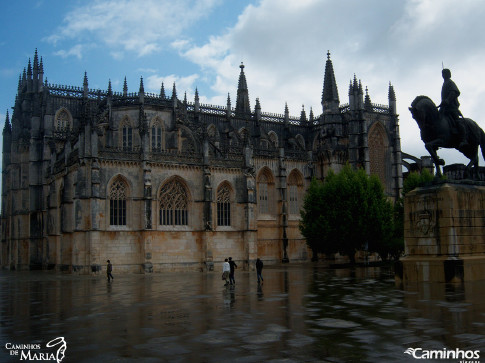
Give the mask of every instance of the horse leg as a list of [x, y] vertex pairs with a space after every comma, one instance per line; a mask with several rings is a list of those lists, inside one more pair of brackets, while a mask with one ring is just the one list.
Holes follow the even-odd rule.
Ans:
[[442, 176], [440, 165], [445, 165], [445, 164], [444, 160], [439, 158], [436, 151], [439, 147], [435, 145], [432, 144], [434, 143], [427, 143], [426, 142], [425, 147], [427, 149], [431, 156], [435, 165], [436, 173], [437, 178]]
[[473, 158], [472, 160], [471, 158], [469, 165], [471, 170], [472, 166], [473, 168], [471, 174], [471, 178], [474, 180], [479, 180], [479, 166], [478, 149]]
[[462, 153], [470, 160], [465, 169], [464, 178], [478, 179], [479, 178], [479, 174], [478, 161], [479, 161], [478, 154], [478, 144], [476, 147], [472, 147], [467, 153]]

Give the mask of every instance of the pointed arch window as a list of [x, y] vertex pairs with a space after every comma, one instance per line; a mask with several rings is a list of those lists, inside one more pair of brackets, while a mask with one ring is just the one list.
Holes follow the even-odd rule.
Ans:
[[303, 183], [301, 175], [296, 171], [292, 171], [288, 178], [288, 208], [289, 214], [297, 215], [300, 211], [301, 196], [303, 188]]
[[270, 131], [268, 134], [270, 142], [272, 143], [272, 146], [277, 148], [278, 146], [278, 137], [274, 131]]
[[217, 195], [217, 226], [231, 226], [231, 206], [230, 199], [231, 191], [229, 185], [224, 184], [218, 188]]
[[160, 213], [159, 220], [160, 225], [167, 226], [188, 225], [188, 202], [187, 193], [185, 188], [180, 181], [173, 179], [163, 185], [160, 191], [159, 198]]
[[122, 142], [123, 150], [125, 150], [129, 151], [133, 150], [133, 130], [131, 126], [125, 124], [122, 129]]
[[161, 151], [162, 149], [162, 127], [158, 119], [152, 124], [150, 131], [151, 137], [151, 147], [152, 151]]
[[270, 212], [270, 185], [268, 176], [264, 173], [260, 175], [258, 182], [258, 197], [259, 213], [262, 214], [269, 214]]
[[110, 225], [115, 226], [126, 226], [127, 204], [127, 187], [125, 182], [120, 179], [116, 179], [112, 184], [110, 188], [109, 198], [110, 200]]
[[368, 137], [369, 156], [370, 162], [370, 173], [378, 176], [383, 185], [386, 186], [386, 162], [388, 145], [386, 132], [384, 128], [381, 123], [375, 123], [369, 132]]
[[59, 132], [59, 131], [64, 132], [68, 131], [71, 127], [71, 118], [69, 113], [66, 109], [62, 108], [57, 114], [55, 120], [55, 130]]

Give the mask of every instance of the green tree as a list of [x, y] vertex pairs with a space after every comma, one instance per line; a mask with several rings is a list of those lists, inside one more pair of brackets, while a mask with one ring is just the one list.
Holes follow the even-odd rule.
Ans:
[[406, 178], [403, 183], [403, 190], [402, 194], [404, 196], [411, 191], [416, 188], [422, 186], [432, 183], [435, 177], [428, 169], [424, 169], [420, 172], [411, 172]]
[[330, 171], [324, 182], [313, 180], [305, 197], [301, 213], [300, 230], [314, 254], [319, 253], [338, 253], [349, 256], [350, 262], [354, 262], [355, 251], [367, 249], [371, 252], [378, 252], [383, 258], [387, 258], [394, 230], [393, 206], [386, 197], [379, 179], [375, 176], [368, 176], [363, 169], [353, 170], [350, 165], [346, 165], [338, 174]]

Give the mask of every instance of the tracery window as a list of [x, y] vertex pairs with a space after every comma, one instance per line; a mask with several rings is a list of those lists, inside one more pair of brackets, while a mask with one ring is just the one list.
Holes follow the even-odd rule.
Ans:
[[133, 148], [133, 131], [132, 127], [128, 125], [124, 125], [122, 129], [122, 142], [123, 150], [126, 150], [131, 151]]
[[188, 201], [186, 189], [177, 179], [172, 179], [172, 180], [164, 184], [161, 189], [159, 195], [160, 216], [159, 221], [160, 225], [168, 226], [183, 225], [188, 225]]
[[214, 139], [216, 136], [217, 130], [214, 124], [212, 124], [208, 126], [207, 131], [209, 138]]
[[67, 131], [70, 127], [70, 116], [67, 110], [63, 109], [58, 112], [56, 116], [55, 127], [57, 131]]
[[386, 183], [386, 161], [387, 139], [386, 132], [384, 128], [380, 123], [376, 123], [369, 132], [368, 139], [369, 152], [370, 166], [370, 173], [378, 176], [380, 180], [385, 187]]
[[270, 131], [268, 134], [270, 140], [274, 147], [278, 148], [278, 137], [274, 131]]
[[231, 226], [231, 210], [230, 197], [231, 191], [229, 185], [225, 184], [218, 188], [217, 195], [217, 226]]
[[271, 186], [270, 179], [266, 172], [263, 172], [260, 176], [258, 180], [258, 196], [259, 214], [269, 214], [271, 206], [270, 203], [272, 202], [271, 197]]
[[110, 188], [109, 198], [110, 200], [110, 225], [115, 226], [125, 226], [127, 221], [126, 217], [127, 213], [127, 187], [125, 182], [121, 179], [116, 179], [112, 184]]
[[289, 214], [299, 214], [300, 210], [300, 196], [302, 191], [303, 185], [302, 177], [298, 172], [294, 170], [290, 174], [288, 178], [288, 206]]
[[305, 141], [302, 135], [301, 134], [297, 134], [295, 138], [302, 150], [305, 150]]
[[151, 127], [151, 145], [152, 151], [161, 151], [162, 147], [162, 129], [160, 125], [156, 124]]

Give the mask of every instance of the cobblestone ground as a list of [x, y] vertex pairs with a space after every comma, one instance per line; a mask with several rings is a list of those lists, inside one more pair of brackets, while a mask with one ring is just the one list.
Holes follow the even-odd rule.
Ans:
[[[104, 275], [86, 276], [59, 274], [48, 272], [0, 272], [0, 361], [13, 362], [35, 360], [42, 357], [65, 362], [360, 362], [417, 362], [405, 350], [412, 348], [422, 355], [425, 350], [446, 350], [478, 351], [480, 361], [485, 362], [485, 281], [462, 285], [428, 284], [403, 287], [397, 286], [389, 272], [375, 268], [367, 268], [330, 270], [312, 265], [266, 266], [263, 272], [264, 284], [258, 286], [255, 272], [236, 271], [236, 286], [224, 287], [219, 272], [200, 273], [196, 272], [117, 275], [115, 265], [113, 282], [107, 283]], [[46, 347], [46, 343], [63, 336], [67, 349], [60, 353], [59, 346]], [[460, 362], [460, 359], [437, 360], [441, 362]]]

